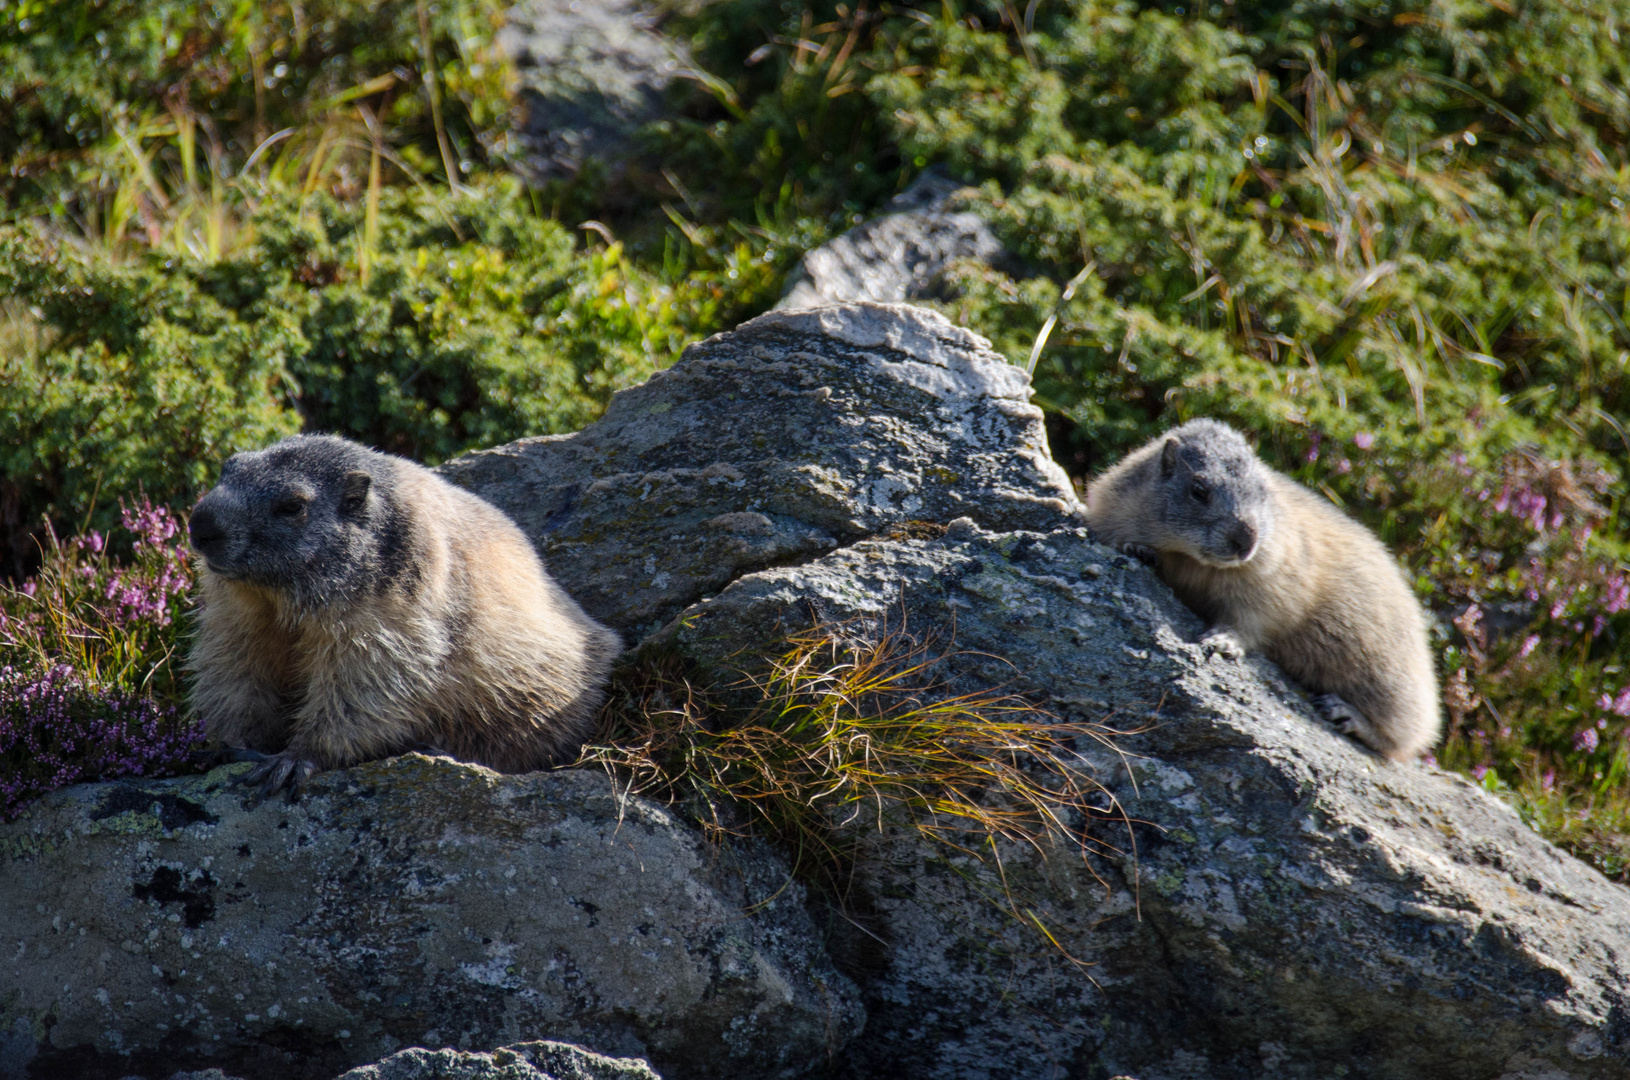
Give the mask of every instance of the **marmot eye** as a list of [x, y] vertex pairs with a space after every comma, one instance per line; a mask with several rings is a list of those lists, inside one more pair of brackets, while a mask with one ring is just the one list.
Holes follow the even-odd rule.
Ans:
[[1203, 503], [1207, 502], [1209, 498], [1209, 489], [1207, 485], [1202, 482], [1195, 482], [1191, 488], [1191, 495], [1197, 501]]
[[277, 501], [272, 507], [272, 514], [281, 517], [290, 517], [298, 515], [304, 511], [306, 506], [306, 501], [298, 497], [289, 497]]

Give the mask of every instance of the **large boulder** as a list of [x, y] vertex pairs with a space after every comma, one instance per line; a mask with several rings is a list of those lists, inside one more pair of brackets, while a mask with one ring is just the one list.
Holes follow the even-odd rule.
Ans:
[[668, 1077], [791, 1077], [825, 1065], [863, 1022], [853, 987], [830, 964], [781, 862], [753, 846], [712, 850], [688, 827], [648, 801], [620, 797], [603, 773], [571, 771], [504, 777], [477, 766], [410, 755], [317, 777], [301, 802], [252, 805], [226, 768], [198, 777], [78, 786], [51, 795], [0, 831], [0, 910], [6, 913], [7, 950], [0, 971], [0, 1076], [166, 1077], [179, 1068], [213, 1066], [246, 1080], [329, 1079], [346, 1068], [413, 1046], [482, 1051], [540, 1037], [561, 1038], [615, 1054], [648, 1058]]
[[897, 302], [941, 297], [949, 291], [944, 276], [960, 259], [1014, 268], [1014, 260], [981, 217], [952, 205], [965, 186], [948, 176], [930, 170], [884, 206], [880, 214], [807, 253], [792, 273], [777, 309], [795, 309], [858, 301]]
[[339, 1080], [662, 1080], [644, 1062], [632, 1059], [606, 1057], [569, 1044], [541, 1040], [502, 1048], [490, 1053], [415, 1048], [398, 1052], [379, 1062], [346, 1072]]
[[515, 519], [536, 544], [555, 577], [595, 617], [637, 638], [747, 571], [814, 557], [892, 526], [969, 516], [992, 528], [1047, 528], [1080, 510], [1070, 483], [1048, 454], [1041, 410], [1030, 404], [1027, 379], [979, 337], [926, 310], [898, 305], [850, 304], [809, 311], [771, 313], [688, 348], [678, 362], [641, 385], [616, 395], [602, 420], [575, 434], [528, 439], [455, 459], [439, 468], [442, 475], [486, 498]]
[[[881, 965], [861, 972], [869, 1027], [850, 1052], [851, 1078], [1095, 1077], [1123, 1070], [1146, 1080], [1362, 1077], [1378, 1080], [1579, 1080], [1630, 1075], [1630, 893], [1538, 838], [1507, 806], [1464, 780], [1418, 763], [1388, 764], [1318, 723], [1301, 694], [1266, 660], [1210, 658], [1193, 643], [1202, 625], [1148, 569], [1092, 541], [1085, 529], [991, 533], [959, 521], [941, 539], [864, 541], [805, 564], [753, 573], [687, 611], [646, 646], [680, 651], [700, 667], [727, 671], [766, 640], [823, 624], [850, 636], [902, 629], [939, 640], [947, 653], [944, 693], [1008, 685], [1065, 719], [1121, 727], [1116, 751], [1084, 739], [1079, 769], [1106, 786], [1131, 822], [1101, 814], [1089, 834], [1122, 855], [1085, 857], [1075, 845], [1003, 849], [1002, 873], [902, 830], [872, 837], [865, 864], [872, 933], [889, 942]], [[1038, 915], [1058, 941], [1053, 947], [990, 900], [1007, 895]]]
[[639, 0], [523, 0], [511, 10], [497, 42], [520, 71], [522, 120], [517, 133], [527, 153], [521, 168], [537, 181], [576, 177], [591, 161], [614, 175], [635, 151], [635, 134], [641, 126], [665, 114], [664, 97], [671, 82], [691, 68], [683, 48], [660, 33], [655, 5]]

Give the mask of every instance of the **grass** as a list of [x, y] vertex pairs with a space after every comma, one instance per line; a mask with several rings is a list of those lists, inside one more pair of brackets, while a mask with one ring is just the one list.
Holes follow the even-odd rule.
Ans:
[[1086, 738], [1112, 747], [1113, 730], [1101, 725], [1062, 722], [1017, 695], [997, 689], [961, 691], [949, 684], [954, 654], [933, 638], [917, 638], [900, 629], [827, 625], [793, 635], [766, 659], [752, 657], [732, 676], [696, 683], [677, 658], [644, 656], [614, 684], [605, 740], [585, 749], [580, 765], [604, 768], [633, 792], [681, 806], [715, 840], [750, 834], [769, 838], [790, 856], [794, 877], [812, 884], [844, 911], [854, 899], [855, 872], [866, 835], [905, 829], [944, 854], [993, 871], [1001, 884], [989, 898], [1007, 914], [1056, 945], [1045, 923], [1011, 888], [1003, 868], [1003, 848], [1029, 848], [1045, 860], [1062, 852], [1126, 857], [1085, 829], [1087, 818], [1102, 818], [1131, 827], [1113, 796], [1087, 773], [1075, 749]]

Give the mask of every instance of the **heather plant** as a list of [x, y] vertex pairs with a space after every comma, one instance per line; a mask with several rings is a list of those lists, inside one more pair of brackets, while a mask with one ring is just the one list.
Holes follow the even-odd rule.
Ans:
[[110, 537], [94, 531], [62, 541], [51, 535], [39, 574], [0, 593], [0, 818], [9, 819], [39, 795], [74, 782], [162, 774], [184, 767], [187, 754], [202, 743], [202, 728], [183, 717], [178, 665], [181, 608], [193, 578], [176, 517], [144, 500], [122, 509], [120, 530]]

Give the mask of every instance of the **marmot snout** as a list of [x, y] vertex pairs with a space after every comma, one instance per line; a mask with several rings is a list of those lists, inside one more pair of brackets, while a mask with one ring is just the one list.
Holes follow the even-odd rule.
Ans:
[[1372, 533], [1305, 488], [1262, 463], [1242, 436], [1222, 423], [1196, 419], [1130, 453], [1088, 487], [1087, 515], [1100, 540], [1150, 562], [1179, 598], [1210, 624], [1201, 642], [1230, 654], [1258, 648], [1304, 685], [1320, 693], [1314, 699], [1319, 714], [1385, 756], [1403, 761], [1424, 751], [1439, 737], [1440, 714], [1425, 615], [1396, 562]]
[[266, 450], [235, 455], [193, 513], [188, 530], [198, 561], [199, 630], [189, 658], [194, 706], [217, 744], [273, 754], [256, 772], [272, 788], [299, 783], [319, 769], [340, 767], [417, 748], [434, 748], [508, 773], [540, 768], [566, 760], [589, 734], [608, 669], [621, 648], [616, 634], [595, 622], [550, 578], [524, 534], [499, 510], [415, 464], [328, 436], [294, 436]]

